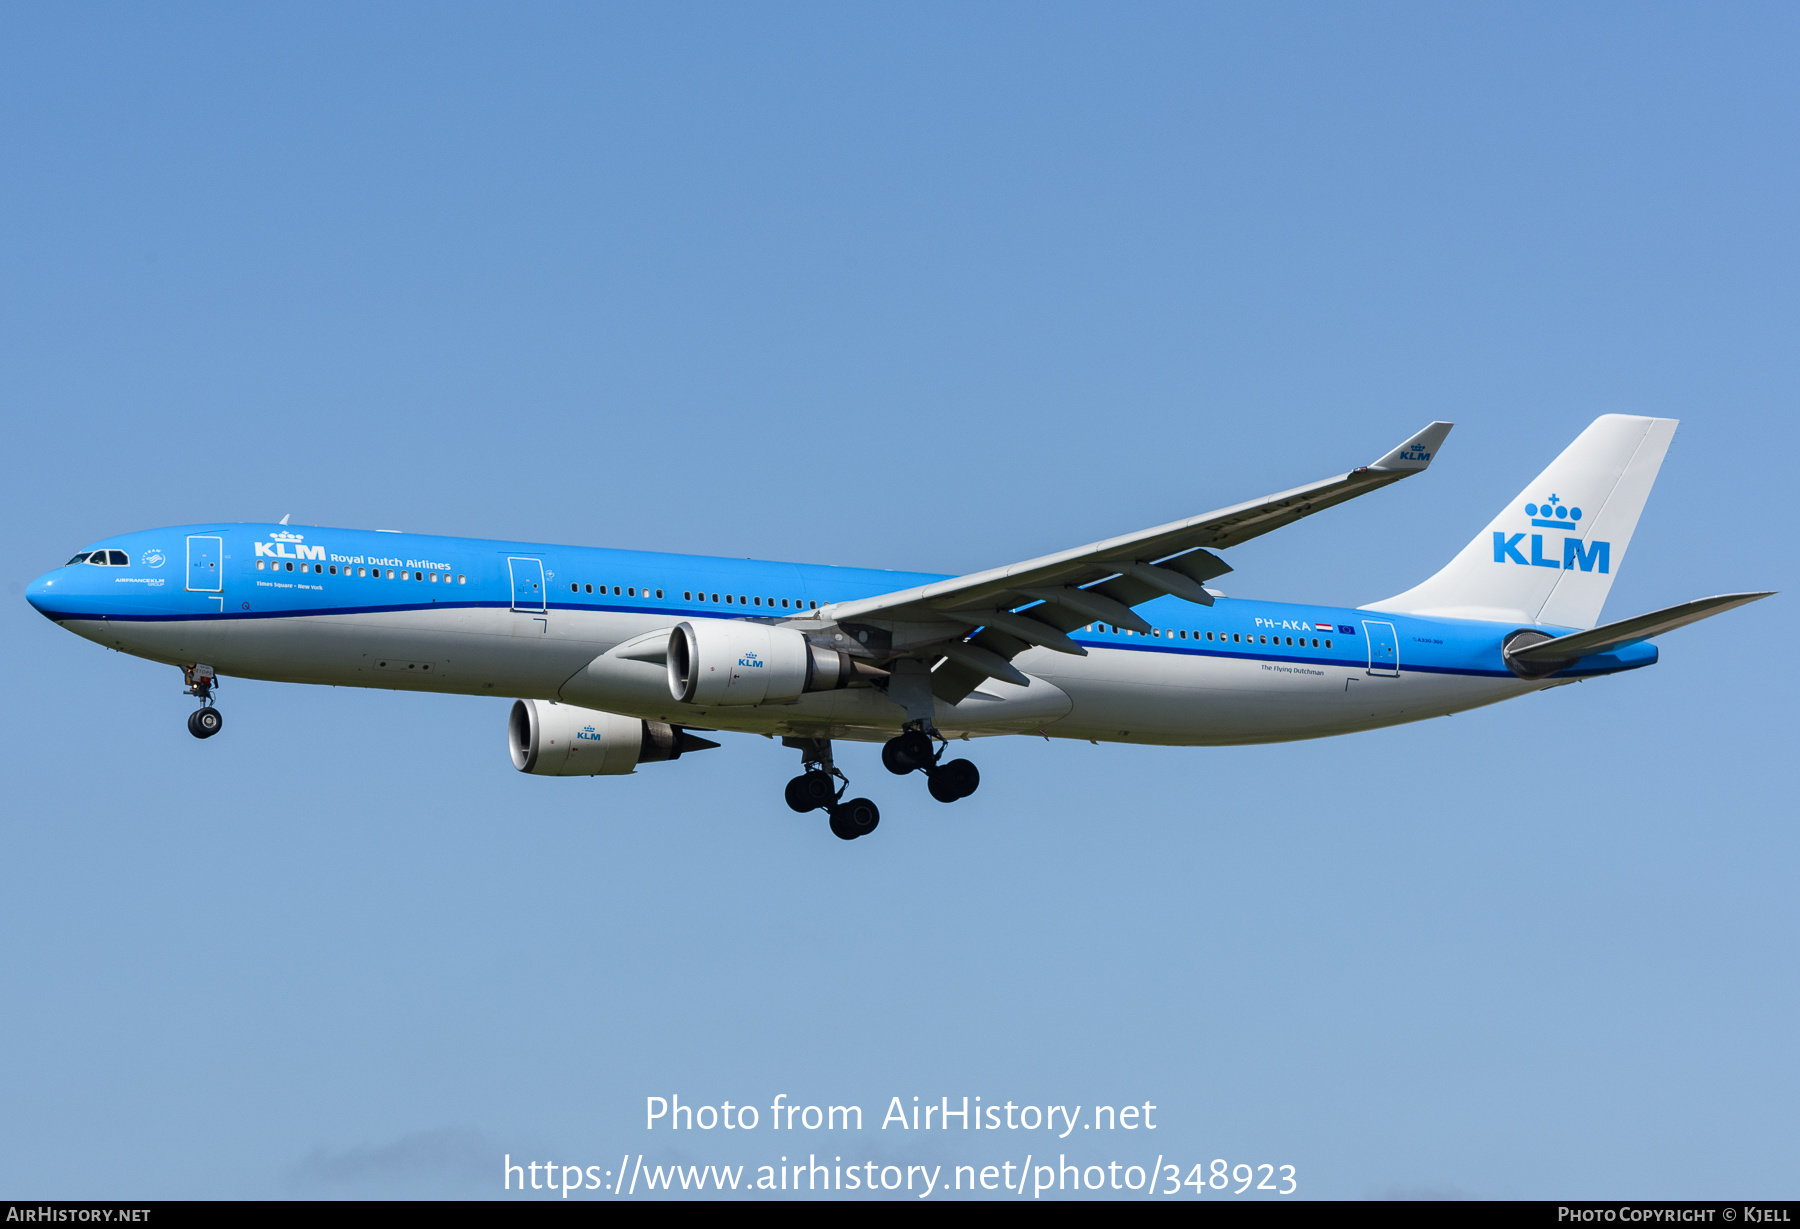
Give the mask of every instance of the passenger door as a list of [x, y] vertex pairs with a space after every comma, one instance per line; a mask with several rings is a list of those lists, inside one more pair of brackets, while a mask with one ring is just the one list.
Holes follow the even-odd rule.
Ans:
[[545, 586], [542, 561], [534, 558], [509, 557], [508, 561], [512, 584], [512, 607], [514, 611], [541, 613], [545, 611]]
[[1380, 621], [1364, 621], [1363, 625], [1368, 643], [1368, 674], [1376, 676], [1397, 677], [1399, 673], [1397, 634], [1393, 624]]
[[222, 538], [215, 536], [188, 536], [187, 541], [188, 566], [187, 591], [217, 593], [222, 592]]

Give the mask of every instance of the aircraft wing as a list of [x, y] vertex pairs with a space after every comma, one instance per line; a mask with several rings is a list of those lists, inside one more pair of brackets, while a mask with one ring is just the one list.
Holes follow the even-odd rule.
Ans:
[[1006, 566], [875, 597], [829, 604], [817, 614], [840, 624], [867, 624], [883, 631], [889, 654], [948, 658], [934, 671], [933, 692], [947, 700], [959, 700], [986, 676], [1020, 681], [1008, 660], [1031, 645], [1086, 655], [1065, 633], [1096, 620], [1148, 632], [1131, 606], [1168, 594], [1210, 606], [1203, 583], [1232, 569], [1210, 551], [1233, 546], [1426, 469], [1454, 424], [1435, 421], [1369, 465], [1310, 484], [1190, 518]]

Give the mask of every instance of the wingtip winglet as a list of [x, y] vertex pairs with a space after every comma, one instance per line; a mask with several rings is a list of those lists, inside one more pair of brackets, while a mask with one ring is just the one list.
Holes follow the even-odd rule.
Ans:
[[1450, 422], [1434, 421], [1410, 437], [1407, 442], [1389, 452], [1370, 466], [1372, 470], [1384, 471], [1417, 472], [1426, 469], [1454, 425]]

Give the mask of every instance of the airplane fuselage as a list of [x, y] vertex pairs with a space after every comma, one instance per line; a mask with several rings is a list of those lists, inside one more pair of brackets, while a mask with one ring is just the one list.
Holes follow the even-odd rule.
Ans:
[[[675, 700], [663, 665], [613, 655], [620, 646], [688, 620], [753, 620], [811, 628], [816, 608], [940, 581], [938, 575], [568, 546], [264, 524], [213, 524], [130, 533], [93, 544], [124, 564], [69, 564], [31, 583], [32, 605], [68, 630], [115, 649], [175, 666], [205, 663], [222, 675], [275, 681], [550, 700], [690, 727], [815, 738], [888, 739], [906, 715], [877, 685], [811, 693], [782, 704], [702, 705]], [[1029, 686], [990, 679], [956, 704], [940, 703], [936, 726], [949, 737], [1016, 734], [1167, 745], [1230, 745], [1321, 737], [1446, 715], [1581, 678], [1652, 665], [1657, 649], [1646, 642], [1585, 658], [1547, 678], [1521, 679], [1502, 659], [1502, 640], [1523, 625], [1218, 597], [1210, 607], [1167, 596], [1136, 607], [1154, 631], [1147, 636], [1096, 622], [1070, 633], [1086, 657], [1034, 647], [1013, 659]]]

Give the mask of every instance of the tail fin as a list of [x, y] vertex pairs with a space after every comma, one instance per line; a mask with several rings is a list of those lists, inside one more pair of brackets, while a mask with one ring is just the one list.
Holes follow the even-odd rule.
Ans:
[[1364, 609], [1497, 621], [1536, 623], [1585, 629], [1594, 628], [1675, 430], [1678, 420], [1606, 414], [1593, 422], [1556, 460], [1442, 570], [1415, 588]]

